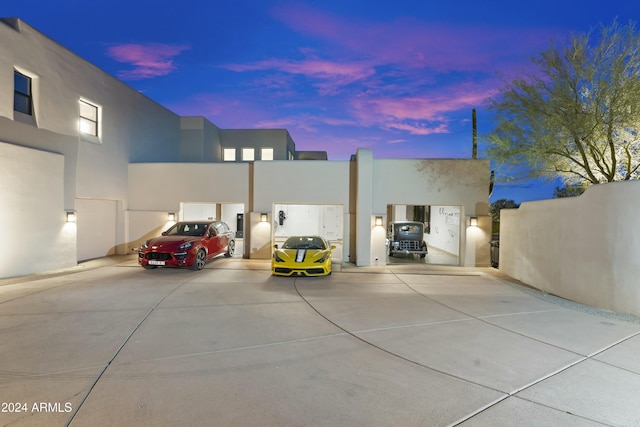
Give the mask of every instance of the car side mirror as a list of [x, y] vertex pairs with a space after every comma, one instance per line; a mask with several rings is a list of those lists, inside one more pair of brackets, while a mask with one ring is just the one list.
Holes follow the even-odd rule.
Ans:
[[161, 233], [162, 236], [166, 236], [167, 234], [167, 232], [165, 231]]
[[278, 249], [278, 245], [276, 244], [275, 243], [273, 247], [276, 249]]
[[336, 246], [335, 245], [331, 245], [330, 249], [332, 250], [336, 249]]

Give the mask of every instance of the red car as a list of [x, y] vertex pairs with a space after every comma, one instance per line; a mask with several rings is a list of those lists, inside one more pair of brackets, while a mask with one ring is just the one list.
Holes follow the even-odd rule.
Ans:
[[221, 254], [227, 257], [233, 256], [235, 245], [235, 232], [231, 231], [226, 223], [219, 221], [205, 221], [201, 222], [178, 222], [166, 231], [159, 237], [151, 239], [142, 244], [139, 250], [138, 259], [140, 265], [147, 269], [151, 269], [160, 266], [191, 267], [196, 270], [203, 269], [207, 261]]

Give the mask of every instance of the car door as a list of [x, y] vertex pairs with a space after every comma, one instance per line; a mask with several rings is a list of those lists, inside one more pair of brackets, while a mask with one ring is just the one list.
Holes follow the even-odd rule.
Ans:
[[216, 256], [221, 253], [223, 248], [221, 240], [222, 235], [214, 224], [211, 224], [209, 228], [209, 237], [206, 241], [207, 243], [207, 247], [209, 258]]
[[220, 238], [221, 251], [223, 252], [227, 250], [230, 239], [230, 237], [231, 233], [229, 228], [226, 223], [221, 222], [217, 224], [216, 225]]

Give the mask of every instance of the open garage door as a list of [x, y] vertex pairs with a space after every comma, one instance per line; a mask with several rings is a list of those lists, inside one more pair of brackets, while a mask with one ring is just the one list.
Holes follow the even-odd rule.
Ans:
[[[423, 257], [412, 254], [395, 254], [387, 257], [387, 264], [414, 263], [424, 263], [438, 265], [460, 265], [461, 222], [461, 206], [411, 205], [388, 205], [387, 214], [388, 222], [416, 221], [424, 224], [424, 232], [423, 239], [427, 246], [428, 253]], [[393, 243], [394, 237], [389, 235], [389, 244]], [[390, 226], [388, 232], [390, 234]]]
[[292, 204], [274, 204], [273, 219], [274, 217], [273, 243], [280, 245], [290, 236], [303, 235], [318, 235], [326, 239], [329, 244], [337, 246], [332, 253], [333, 258], [341, 261], [343, 250], [343, 205], [314, 205]]
[[243, 252], [244, 220], [244, 203], [221, 203], [205, 202], [201, 203], [193, 202], [182, 202], [179, 217], [179, 221], [200, 221], [205, 220], [209, 221], [218, 220], [225, 222], [236, 235], [235, 256], [242, 256]]

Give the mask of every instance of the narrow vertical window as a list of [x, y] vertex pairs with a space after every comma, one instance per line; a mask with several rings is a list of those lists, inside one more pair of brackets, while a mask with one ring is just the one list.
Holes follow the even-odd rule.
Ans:
[[245, 161], [254, 161], [255, 159], [255, 149], [251, 148], [243, 148], [242, 151], [242, 160]]
[[235, 148], [224, 148], [223, 153], [223, 160], [226, 161], [235, 161], [236, 159], [236, 152]]
[[14, 71], [14, 110], [27, 115], [33, 115], [32, 83], [32, 79], [29, 77], [17, 71]]
[[98, 107], [80, 99], [79, 104], [80, 117], [79, 122], [79, 128], [81, 133], [94, 136], [98, 136]]
[[261, 151], [261, 160], [273, 160], [273, 152], [274, 152], [273, 148], [262, 148]]

